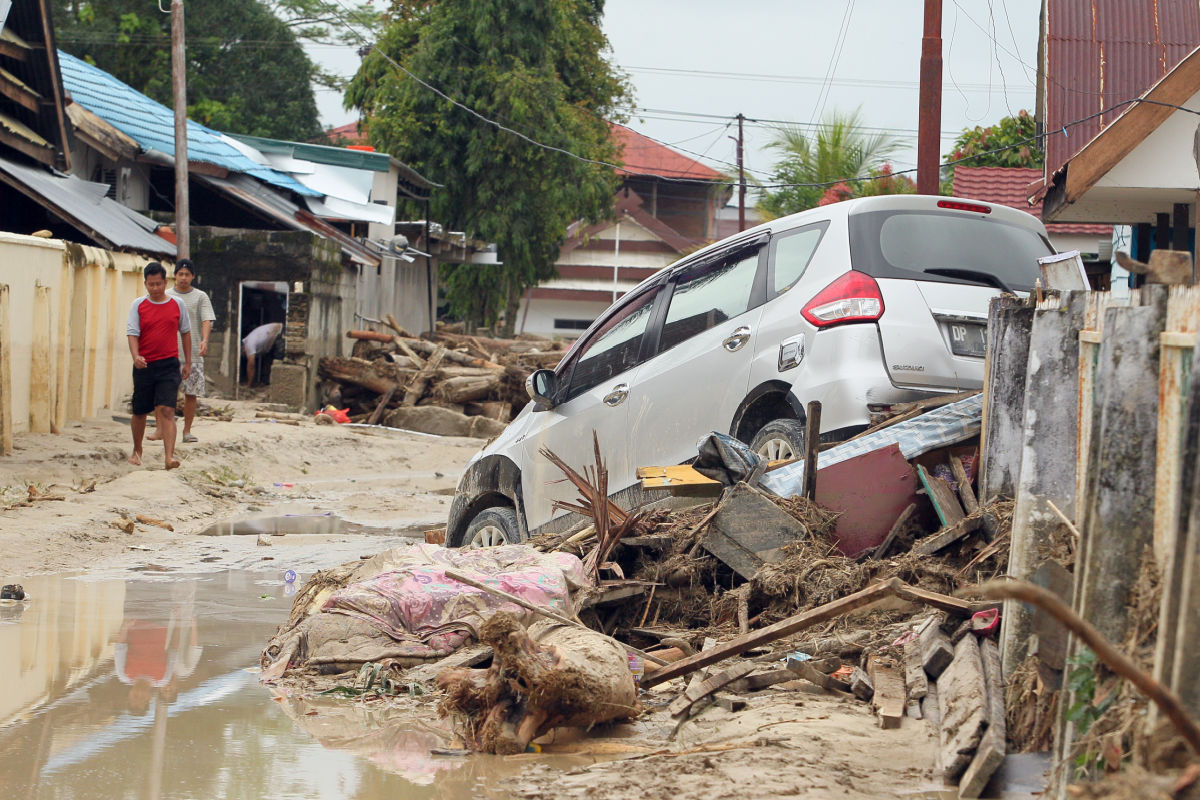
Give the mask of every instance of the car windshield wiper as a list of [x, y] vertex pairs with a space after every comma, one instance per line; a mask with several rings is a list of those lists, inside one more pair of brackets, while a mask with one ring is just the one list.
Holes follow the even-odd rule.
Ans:
[[928, 274], [940, 275], [957, 278], [976, 283], [995, 287], [1015, 295], [1017, 293], [996, 276], [990, 273], [981, 271], [955, 268], [930, 268], [922, 271]]

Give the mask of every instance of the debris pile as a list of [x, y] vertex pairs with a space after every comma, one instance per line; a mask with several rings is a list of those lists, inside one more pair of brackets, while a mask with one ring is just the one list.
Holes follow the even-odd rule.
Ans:
[[347, 337], [356, 340], [352, 357], [322, 357], [318, 365], [322, 406], [350, 409], [350, 421], [384, 425], [446, 435], [469, 435], [485, 437], [496, 435], [528, 401], [524, 382], [535, 369], [555, 367], [566, 351], [567, 343], [533, 338], [498, 339], [469, 336], [440, 330], [417, 338], [391, 322], [392, 331], [384, 332], [365, 330], [348, 330]]

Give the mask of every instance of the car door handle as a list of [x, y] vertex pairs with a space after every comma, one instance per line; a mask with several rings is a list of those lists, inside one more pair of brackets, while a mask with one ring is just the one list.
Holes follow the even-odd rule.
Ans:
[[723, 348], [730, 352], [735, 352], [743, 347], [750, 338], [751, 334], [750, 328], [746, 326], [740, 326], [732, 334], [723, 341]]
[[622, 383], [614, 387], [611, 392], [604, 396], [603, 401], [607, 406], [614, 407], [618, 406], [625, 401], [629, 392], [629, 388], [627, 384]]

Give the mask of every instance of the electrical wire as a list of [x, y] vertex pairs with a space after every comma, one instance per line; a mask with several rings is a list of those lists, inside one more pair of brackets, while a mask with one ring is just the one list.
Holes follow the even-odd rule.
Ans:
[[[445, 93], [414, 74], [374, 44], [368, 41], [345, 20], [333, 16], [394, 68], [419, 85], [482, 122], [541, 149], [562, 154], [581, 162], [613, 169], [620, 173], [636, 177], [652, 177], [667, 183], [696, 183], [712, 185], [712, 181], [702, 179], [665, 177], [652, 173], [634, 172], [621, 165], [606, 162], [580, 155], [563, 148], [541, 142], [523, 133], [493, 120]], [[1060, 133], [1065, 135], [1068, 128], [1080, 125], [1124, 107], [1141, 103], [1163, 106], [1200, 116], [1200, 111], [1173, 104], [1139, 97], [1116, 103], [1098, 111], [1065, 124], [1055, 130], [1033, 135], [1009, 144], [938, 164], [940, 168], [953, 166], [985, 156], [1017, 148]], [[824, 188], [841, 183], [857, 183], [877, 179], [872, 176], [860, 177], [856, 176], [821, 182], [758, 184], [757, 189], [802, 188]], [[917, 168], [895, 171], [892, 175], [916, 173]], [[340, 0], [334, 0], [342, 9], [346, 8]], [[717, 118], [728, 119], [717, 115], [709, 115]], [[958, 0], [952, 0], [957, 7]]]
[[835, 68], [836, 60], [844, 43], [848, 30], [848, 23], [852, 9], [852, 3], [847, 3], [835, 41], [834, 48], [827, 65], [827, 69], [819, 91], [817, 101], [814, 105], [813, 113], [810, 117], [810, 124], [815, 122], [819, 118], [820, 112], [824, 105], [823, 99], [829, 87], [829, 82], [833, 76], [832, 74]]

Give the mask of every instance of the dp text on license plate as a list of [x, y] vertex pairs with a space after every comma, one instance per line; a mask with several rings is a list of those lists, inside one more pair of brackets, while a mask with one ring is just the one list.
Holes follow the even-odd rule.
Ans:
[[955, 355], [979, 357], [984, 357], [986, 350], [986, 326], [977, 324], [955, 322], [948, 325], [950, 337], [951, 350]]

